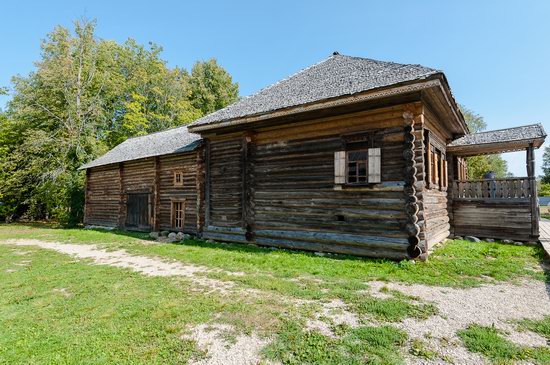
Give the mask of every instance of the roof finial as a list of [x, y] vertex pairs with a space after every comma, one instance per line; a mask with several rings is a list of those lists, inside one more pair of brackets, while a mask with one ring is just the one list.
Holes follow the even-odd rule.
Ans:
[[334, 56], [339, 55], [341, 54], [337, 51], [334, 51], [333, 54]]

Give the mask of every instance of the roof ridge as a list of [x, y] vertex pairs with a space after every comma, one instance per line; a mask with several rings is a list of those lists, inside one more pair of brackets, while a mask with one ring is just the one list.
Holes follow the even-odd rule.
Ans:
[[[168, 128], [163, 130], [152, 132], [147, 134], [129, 137], [124, 141], [132, 140], [145, 137], [152, 135], [161, 133], [169, 131], [176, 129], [183, 128], [185, 127], [186, 128], [190, 125], [188, 124], [184, 124], [186, 125], [182, 125]], [[194, 132], [190, 132], [188, 133], [192, 133]]]
[[495, 129], [486, 131], [482, 131], [468, 134], [469, 135], [462, 136], [464, 137], [470, 135], [476, 134], [480, 134], [496, 132], [506, 130], [522, 128], [536, 126], [541, 127], [541, 129], [544, 133], [545, 132], [543, 126], [542, 128], [542, 124], [539, 122], [540, 123], [535, 123], [518, 126], [506, 128]]

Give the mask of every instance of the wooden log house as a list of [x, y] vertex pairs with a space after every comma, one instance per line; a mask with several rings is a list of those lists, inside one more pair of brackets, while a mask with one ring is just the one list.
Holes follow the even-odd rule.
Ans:
[[[466, 124], [442, 72], [418, 65], [406, 65], [336, 54], [229, 106], [195, 121], [188, 128], [174, 129], [166, 133], [182, 135], [180, 143], [150, 155], [120, 154], [115, 150], [87, 165], [86, 224], [135, 228], [134, 219], [129, 214], [135, 204], [148, 207], [148, 217], [138, 218], [138, 228], [186, 231], [216, 240], [395, 259], [412, 258], [427, 254], [431, 246], [453, 234], [476, 234], [482, 237], [504, 238], [496, 227], [483, 230], [479, 212], [498, 211], [501, 217], [520, 214], [522, 219], [512, 222], [523, 228], [513, 239], [533, 240], [538, 236], [538, 226], [534, 223], [537, 200], [532, 150], [543, 144], [545, 133], [540, 125], [523, 127], [521, 141], [504, 131], [493, 131], [491, 143], [484, 143], [486, 135], [469, 135]], [[514, 188], [521, 190], [521, 202], [494, 203], [495, 193], [479, 201], [466, 201], [464, 184], [467, 178], [466, 156], [525, 148], [528, 153], [528, 182]], [[184, 227], [175, 226], [173, 201], [176, 194], [186, 194]], [[188, 173], [185, 187], [179, 190], [170, 184], [172, 172], [180, 168]], [[499, 199], [517, 198], [509, 182], [497, 182]], [[134, 191], [142, 194], [142, 202], [130, 201]], [[146, 135], [124, 142], [129, 148]], [[147, 154], [145, 145], [138, 149]], [[186, 151], [174, 153], [179, 147]]]

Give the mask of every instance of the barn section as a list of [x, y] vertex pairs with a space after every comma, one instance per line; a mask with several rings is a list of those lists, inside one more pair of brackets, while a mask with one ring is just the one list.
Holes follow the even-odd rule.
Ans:
[[302, 249], [398, 259], [417, 256], [428, 250], [429, 245], [447, 237], [451, 231], [447, 207], [447, 188], [445, 148], [448, 137], [467, 134], [467, 129], [442, 73], [417, 65], [403, 65], [335, 54], [331, 57], [230, 106], [197, 121], [190, 126], [190, 130], [201, 134], [205, 141], [206, 170], [204, 238]]
[[101, 157], [81, 167], [86, 170], [86, 199], [84, 223], [89, 226], [102, 226], [144, 231], [164, 229], [198, 234], [202, 230], [203, 218], [203, 182], [204, 178], [203, 157], [203, 150], [199, 136], [188, 132], [186, 126], [128, 139]]

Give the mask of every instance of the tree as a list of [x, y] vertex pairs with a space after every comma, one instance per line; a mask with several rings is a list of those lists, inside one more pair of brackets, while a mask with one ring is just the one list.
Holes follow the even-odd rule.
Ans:
[[[469, 179], [482, 179], [485, 174], [489, 171], [493, 171], [496, 175], [497, 178], [503, 178], [509, 176], [510, 174], [507, 167], [507, 162], [502, 158], [500, 154], [493, 155], [486, 155], [467, 157], [468, 175]], [[482, 116], [463, 106], [459, 106], [462, 112], [469, 129], [470, 133], [476, 133], [484, 131], [487, 126]]]
[[201, 110], [203, 114], [207, 114], [222, 108], [234, 102], [238, 99], [238, 83], [233, 83], [230, 74], [219, 65], [214, 58], [204, 62], [198, 62], [192, 67], [190, 82], [191, 99], [194, 107]]
[[546, 184], [550, 184], [550, 146], [546, 146], [544, 152], [543, 157], [543, 161], [542, 165], [543, 175], [541, 179], [542, 183]]
[[84, 175], [78, 168], [128, 138], [189, 123], [203, 115], [203, 111], [224, 106], [235, 99], [238, 92], [237, 85], [232, 83], [230, 75], [213, 60], [196, 67], [194, 79], [195, 89], [191, 87], [191, 77], [187, 71], [177, 67], [170, 69], [160, 55], [163, 48], [151, 43], [147, 48], [130, 39], [122, 44], [99, 39], [95, 36], [96, 21], [79, 20], [74, 23], [74, 31], [58, 26], [41, 43], [41, 59], [35, 63], [37, 68], [26, 76], [17, 76], [12, 79], [13, 95], [5, 113], [0, 114], [0, 187], [1, 215], [12, 213], [25, 214], [31, 218], [55, 218], [72, 225], [82, 221]]

